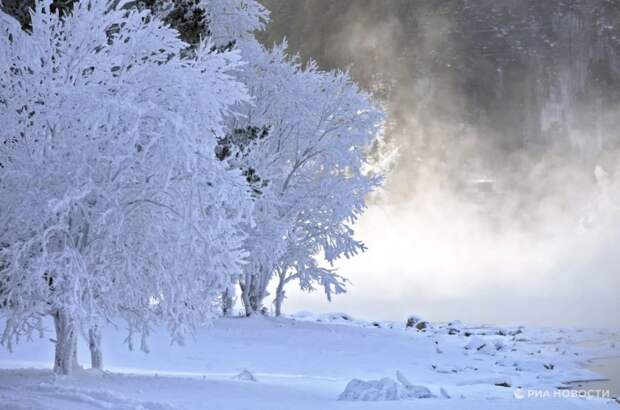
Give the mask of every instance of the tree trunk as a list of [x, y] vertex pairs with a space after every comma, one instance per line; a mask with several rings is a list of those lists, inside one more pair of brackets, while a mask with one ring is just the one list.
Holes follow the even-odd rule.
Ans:
[[89, 346], [91, 357], [91, 368], [99, 370], [103, 370], [103, 360], [101, 348], [101, 339], [102, 337], [101, 332], [101, 328], [97, 325], [93, 325], [89, 330]]
[[233, 293], [234, 291], [232, 287], [230, 287], [225, 289], [222, 295], [222, 313], [224, 317], [230, 317], [232, 314], [234, 304]]
[[73, 345], [73, 355], [72, 366], [73, 370], [76, 370], [81, 368], [78, 362], [77, 353], [78, 355], [78, 349], [77, 344], [78, 340], [77, 333], [76, 331], [76, 337], [74, 338]]
[[241, 295], [246, 315], [247, 316], [251, 316], [255, 314], [266, 314], [266, 311], [263, 311], [263, 300], [269, 295], [266, 291], [266, 283], [259, 283], [258, 275], [246, 275], [245, 282], [240, 281]]
[[276, 296], [274, 300], [275, 308], [275, 313], [276, 317], [281, 316], [281, 312], [282, 304], [285, 298], [285, 293], [284, 288], [286, 281], [286, 274], [279, 273], [279, 279], [278, 284], [276, 290]]
[[252, 316], [255, 312], [252, 305], [251, 298], [251, 293], [252, 283], [251, 285], [252, 278], [250, 281], [245, 283], [245, 284], [240, 282], [241, 294], [242, 301], [244, 306], [244, 310], [247, 317]]
[[250, 293], [250, 300], [251, 308], [254, 314], [261, 313], [262, 313], [262, 298], [257, 294], [257, 290], [258, 289], [254, 288], [252, 293]]
[[74, 319], [64, 310], [58, 310], [53, 314], [56, 333], [56, 340], [54, 364], [54, 373], [68, 376], [78, 365], [77, 360], [77, 333]]

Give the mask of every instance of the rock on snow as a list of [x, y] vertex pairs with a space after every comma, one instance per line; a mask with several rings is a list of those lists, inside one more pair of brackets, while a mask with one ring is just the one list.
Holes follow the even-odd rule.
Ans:
[[245, 368], [244, 370], [233, 378], [236, 380], [247, 381], [256, 382], [258, 381], [256, 377], [249, 371]]

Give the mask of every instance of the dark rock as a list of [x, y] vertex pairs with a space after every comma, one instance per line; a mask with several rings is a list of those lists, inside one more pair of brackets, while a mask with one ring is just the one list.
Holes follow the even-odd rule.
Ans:
[[413, 328], [419, 322], [423, 320], [419, 317], [413, 315], [409, 317], [408, 317], [406, 321], [406, 328]]
[[425, 331], [429, 326], [428, 322], [424, 321], [419, 321], [415, 326], [415, 328], [419, 331]]

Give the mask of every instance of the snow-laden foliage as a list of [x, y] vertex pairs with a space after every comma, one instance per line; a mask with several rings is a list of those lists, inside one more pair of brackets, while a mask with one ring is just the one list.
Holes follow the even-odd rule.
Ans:
[[148, 8], [155, 15], [179, 31], [181, 38], [192, 45], [199, 43], [201, 39], [209, 38], [216, 48], [224, 48], [232, 46], [237, 40], [248, 40], [253, 38], [252, 32], [264, 29], [269, 19], [269, 13], [257, 0], [140, 0], [135, 5], [140, 8]]
[[208, 20], [208, 27], [212, 41], [218, 46], [226, 45], [231, 42], [244, 41], [253, 39], [253, 32], [264, 29], [266, 24], [269, 20], [269, 13], [257, 0], [201, 0], [201, 5], [207, 10]]
[[93, 367], [101, 367], [101, 330], [105, 322], [120, 318], [128, 322], [130, 348], [137, 333], [143, 350], [147, 350], [146, 337], [155, 325], [166, 325], [174, 341], [183, 342], [183, 335], [208, 320], [221, 302], [230, 313], [236, 281], [243, 290], [241, 297], [248, 313], [260, 311], [271, 280], [278, 276], [277, 308], [279, 313], [286, 284], [296, 279], [304, 291], [322, 287], [328, 296], [345, 291], [345, 280], [331, 267], [321, 266], [365, 249], [354, 237], [353, 224], [365, 208], [364, 199], [381, 180], [367, 171], [367, 150], [380, 128], [383, 114], [344, 72], [323, 72], [312, 62], [302, 65], [297, 57], [287, 56], [285, 43], [268, 50], [257, 43], [252, 32], [263, 29], [270, 14], [255, 0], [199, 0], [86, 1], [66, 3], [61, 12], [53, 0], [40, 0], [32, 12], [27, 31], [3, 12], [0, 18], [0, 210], [0, 306], [7, 321], [1, 340], [6, 347], [42, 328], [42, 317], [52, 315], [56, 329], [55, 370], [67, 374], [76, 363], [76, 338], [80, 330], [88, 338]]
[[213, 155], [217, 138], [223, 133], [222, 118], [233, 104], [247, 100], [246, 88], [227, 73], [240, 67], [237, 52], [210, 52], [212, 44], [202, 43], [192, 60], [180, 57], [187, 44], [179, 39], [178, 33], [143, 11], [123, 9], [124, 1], [114, 7], [103, 1], [76, 2], [72, 12], [62, 18], [49, 10], [50, 1], [39, 1], [32, 15], [32, 34], [23, 32], [14, 20], [0, 12], [0, 161], [0, 304], [8, 322], [1, 341], [9, 347], [21, 336], [39, 328], [41, 316], [52, 314], [68, 330], [57, 336], [57, 350], [65, 344], [64, 362], [55, 364], [68, 373], [76, 329], [119, 316], [129, 320], [131, 330], [147, 335], [154, 322], [166, 323], [175, 340], [210, 317], [216, 296], [228, 281], [228, 274], [239, 271], [244, 255], [239, 224], [246, 221], [250, 210], [245, 181], [237, 170], [227, 170]]
[[[363, 244], [354, 239], [352, 226], [365, 207], [364, 198], [380, 182], [380, 178], [366, 173], [366, 149], [376, 136], [382, 121], [382, 113], [372, 102], [369, 96], [359, 90], [346, 73], [321, 71], [312, 61], [302, 66], [298, 58], [287, 56], [285, 43], [267, 50], [255, 41], [239, 42], [239, 46], [249, 66], [239, 74], [240, 79], [246, 84], [253, 98], [252, 103], [242, 103], [237, 111], [242, 114], [231, 121], [232, 136], [223, 144], [227, 148], [232, 145], [238, 150], [228, 162], [250, 173], [255, 195], [254, 225], [248, 225], [246, 247], [250, 255], [240, 282], [243, 301], [247, 311], [260, 311], [270, 281], [278, 270], [287, 282], [297, 278], [304, 290], [313, 290], [313, 283], [323, 286], [328, 296], [343, 291], [344, 281], [331, 270], [318, 267], [321, 259], [331, 263], [343, 256], [350, 257], [363, 249]], [[263, 131], [247, 133], [255, 127]]]

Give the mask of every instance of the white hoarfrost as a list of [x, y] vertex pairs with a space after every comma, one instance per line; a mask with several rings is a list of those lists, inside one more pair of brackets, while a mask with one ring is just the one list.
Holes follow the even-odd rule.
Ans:
[[285, 297], [285, 285], [296, 280], [304, 291], [322, 287], [327, 297], [344, 291], [346, 281], [329, 265], [341, 257], [350, 257], [365, 248], [354, 236], [353, 226], [365, 207], [364, 199], [381, 181], [367, 170], [367, 150], [379, 133], [384, 113], [342, 72], [323, 72], [312, 62], [302, 65], [298, 57], [287, 56], [285, 44], [267, 50], [254, 39], [253, 31], [264, 29], [270, 13], [254, 0], [206, 0], [176, 6], [205, 9], [204, 41], [189, 52], [177, 32], [160, 21], [171, 9], [171, 2], [161, 1], [154, 16], [129, 1], [76, 2], [66, 16], [58, 15], [51, 0], [37, 0], [32, 15], [32, 33], [25, 33], [10, 16], [0, 12], [0, 119], [3, 125], [0, 137], [0, 306], [7, 319], [2, 341], [10, 350], [18, 339], [41, 330], [41, 319], [49, 314], [56, 320], [57, 372], [69, 373], [74, 366], [77, 334], [88, 337], [92, 367], [103, 367], [102, 327], [119, 317], [128, 323], [130, 348], [138, 334], [141, 349], [148, 350], [146, 338], [158, 323], [167, 327], [174, 341], [183, 342], [183, 335], [207, 321], [220, 302], [228, 315], [235, 297], [232, 284], [240, 283], [242, 300], [248, 315], [262, 310], [270, 280], [279, 279], [274, 303], [278, 315]]
[[208, 18], [208, 26], [212, 41], [218, 46], [222, 46], [232, 42], [251, 40], [253, 39], [253, 32], [264, 29], [269, 19], [269, 11], [256, 0], [200, 0], [200, 6], [206, 10]]
[[[247, 64], [235, 70], [235, 78], [247, 87], [252, 100], [238, 103], [233, 113], [227, 116], [225, 136], [219, 139], [216, 156], [231, 169], [239, 170], [244, 175], [254, 203], [253, 219], [244, 226], [245, 241], [244, 248], [248, 253], [247, 263], [241, 272], [234, 272], [241, 291], [240, 299], [248, 315], [265, 311], [264, 300], [268, 297], [267, 288], [272, 280], [278, 280], [273, 305], [278, 316], [285, 297], [285, 286], [296, 281], [303, 291], [311, 291], [317, 288], [324, 290], [328, 300], [335, 294], [344, 292], [347, 280], [336, 273], [331, 263], [342, 257], [350, 257], [363, 250], [365, 246], [354, 237], [353, 226], [365, 208], [364, 199], [382, 180], [371, 172], [367, 156], [370, 147], [379, 136], [384, 112], [342, 71], [321, 71], [313, 61], [302, 65], [300, 57], [287, 54], [285, 42], [270, 49], [262, 46], [254, 37], [254, 32], [265, 28], [269, 20], [269, 12], [256, 0], [210, 0], [174, 2], [167, 0], [159, 0], [154, 7], [158, 15], [185, 10], [188, 17], [195, 17], [201, 8], [205, 16], [202, 34], [219, 50], [237, 49]], [[230, 314], [234, 288], [229, 286], [221, 296], [223, 313]]]
[[51, 314], [56, 321], [57, 372], [68, 373], [72, 370], [76, 336], [80, 329], [90, 333], [94, 352], [93, 365], [101, 366], [98, 325], [115, 317], [128, 320], [130, 332], [142, 335], [142, 346], [155, 323], [166, 325], [176, 341], [182, 341], [183, 334], [210, 319], [218, 295], [243, 260], [241, 223], [247, 224], [250, 206], [244, 179], [237, 170], [227, 170], [213, 155], [218, 136], [223, 135], [223, 119], [232, 105], [247, 100], [246, 88], [228, 73], [240, 67], [237, 52], [213, 53], [209, 43], [203, 43], [192, 60], [181, 59], [181, 52], [186, 46], [171, 28], [142, 12], [105, 2], [75, 2], [72, 13], [62, 17], [50, 10], [51, 1], [37, 1], [32, 16], [32, 33], [25, 33], [13, 19], [0, 11], [0, 210], [0, 309], [7, 322], [1, 342], [10, 348], [19, 338], [41, 329], [41, 318]]
[[297, 281], [303, 290], [323, 289], [329, 299], [332, 294], [343, 292], [346, 281], [331, 268], [331, 263], [342, 257], [350, 257], [364, 249], [363, 244], [354, 238], [353, 225], [365, 208], [365, 197], [381, 182], [380, 178], [367, 172], [367, 149], [377, 136], [382, 125], [383, 113], [351, 80], [346, 72], [322, 72], [312, 61], [303, 66], [298, 58], [286, 54], [286, 43], [267, 49], [253, 40], [239, 42], [239, 48], [250, 65], [238, 75], [250, 91], [253, 102], [240, 104], [237, 110], [242, 115], [229, 118], [230, 135], [223, 146], [231, 151], [229, 163], [245, 171], [253, 187], [255, 205], [254, 224], [247, 226], [246, 248], [250, 254], [241, 279], [242, 298], [247, 314], [262, 310], [269, 283], [275, 278], [279, 281], [275, 300], [276, 310], [280, 312], [286, 283]]

